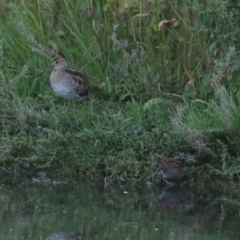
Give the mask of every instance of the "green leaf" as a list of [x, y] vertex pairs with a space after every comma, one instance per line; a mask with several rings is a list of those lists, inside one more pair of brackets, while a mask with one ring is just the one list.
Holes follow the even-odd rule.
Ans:
[[238, 102], [240, 102], [240, 88], [237, 92], [236, 97], [237, 95]]

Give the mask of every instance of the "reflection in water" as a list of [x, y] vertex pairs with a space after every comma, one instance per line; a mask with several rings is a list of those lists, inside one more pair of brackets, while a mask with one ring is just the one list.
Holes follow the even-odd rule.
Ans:
[[185, 195], [184, 191], [180, 189], [168, 188], [164, 190], [163, 191], [157, 205], [157, 212], [162, 213], [170, 212], [174, 210], [174, 208], [176, 213], [176, 208], [182, 200], [183, 199]]
[[[33, 240], [74, 240], [80, 240], [75, 233], [83, 233], [84, 240], [98, 239], [131, 240], [187, 239], [227, 239], [236, 240], [240, 239], [240, 234], [238, 230], [240, 219], [237, 209], [239, 205], [239, 196], [235, 195], [235, 200], [225, 197], [221, 197], [222, 193], [215, 192], [199, 193], [174, 188], [170, 188], [163, 190], [156, 188], [152, 189], [144, 187], [126, 188], [122, 186], [117, 188], [105, 189], [101, 186], [91, 184], [83, 182], [77, 184], [47, 185], [32, 184], [32, 180], [21, 183], [17, 182], [14, 185], [5, 183], [1, 185], [0, 197], [0, 240], [11, 240], [16, 239]], [[160, 199], [156, 198], [162, 193]], [[66, 229], [70, 233], [64, 232]]]
[[164, 236], [164, 239], [168, 240], [169, 239], [182, 239], [187, 240], [194, 236], [196, 231], [201, 227], [198, 226], [200, 226], [197, 220], [193, 221], [189, 225], [189, 221], [186, 225], [182, 220], [178, 219], [177, 214], [181, 214], [186, 213], [185, 210], [187, 210], [183, 207], [185, 203], [185, 193], [182, 189], [170, 187], [168, 188], [163, 190], [163, 191], [157, 203], [157, 207], [156, 210], [160, 215], [160, 216], [159, 220], [163, 222], [172, 221], [174, 217], [177, 224], [178, 228], [181, 228], [181, 231], [176, 231], [176, 225], [173, 225], [169, 227], [168, 232], [169, 233]]
[[62, 231], [60, 232], [51, 234], [51, 235], [46, 238], [46, 240], [83, 240], [83, 239], [80, 234], [77, 233], [77, 234], [66, 232], [62, 232]]

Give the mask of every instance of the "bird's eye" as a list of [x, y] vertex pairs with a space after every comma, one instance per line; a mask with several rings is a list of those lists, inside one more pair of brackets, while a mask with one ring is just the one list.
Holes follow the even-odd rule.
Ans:
[[54, 62], [57, 64], [58, 64], [58, 61]]

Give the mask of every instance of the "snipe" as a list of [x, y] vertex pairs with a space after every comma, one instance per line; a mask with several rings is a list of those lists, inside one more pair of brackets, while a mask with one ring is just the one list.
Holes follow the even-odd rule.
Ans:
[[99, 88], [95, 86], [91, 86], [88, 81], [84, 76], [83, 74], [69, 67], [68, 63], [65, 59], [60, 57], [55, 57], [57, 58], [53, 59], [50, 66], [44, 70], [33, 76], [32, 78], [34, 78], [46, 72], [47, 71], [52, 70], [51, 77], [50, 75], [50, 80], [51, 86], [56, 95], [57, 95], [65, 99], [75, 101], [81, 101], [87, 98], [91, 94], [99, 90]]
[[164, 180], [165, 180], [168, 182], [175, 182], [181, 179], [185, 174], [185, 173], [184, 169], [180, 166], [179, 162], [171, 158], [162, 155], [159, 155], [155, 156], [155, 159], [163, 176]]

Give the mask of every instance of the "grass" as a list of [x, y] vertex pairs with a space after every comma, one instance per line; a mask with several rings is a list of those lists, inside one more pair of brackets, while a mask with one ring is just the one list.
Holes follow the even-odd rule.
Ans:
[[[41, 1], [29, 2], [23, 0], [0, 3], [4, 13], [0, 21], [0, 31], [2, 38], [0, 45], [0, 86], [1, 142], [0, 146], [1, 156], [0, 165], [2, 170], [13, 172], [27, 171], [34, 172], [42, 170], [53, 173], [76, 173], [104, 177], [108, 180], [130, 181], [141, 180], [148, 182], [155, 178], [160, 180], [160, 175], [154, 176], [156, 167], [150, 156], [159, 153], [178, 158], [189, 171], [206, 163], [210, 166], [206, 172], [206, 182], [220, 174], [224, 180], [238, 181], [239, 167], [239, 87], [238, 75], [240, 63], [237, 57], [239, 47], [237, 26], [238, 12], [232, 13], [232, 4], [220, 1], [200, 4], [185, 0], [179, 5], [173, 1], [162, 2], [158, 1], [126, 1], [124, 6], [116, 1]], [[51, 90], [47, 74], [33, 80], [30, 77], [40, 70], [45, 68], [56, 54], [64, 56], [70, 63], [88, 76], [90, 82], [101, 87], [101, 92], [82, 103], [73, 103], [57, 98]], [[159, 22], [174, 18], [178, 21], [176, 25], [159, 31]], [[196, 171], [192, 178], [197, 180], [201, 171]]]

